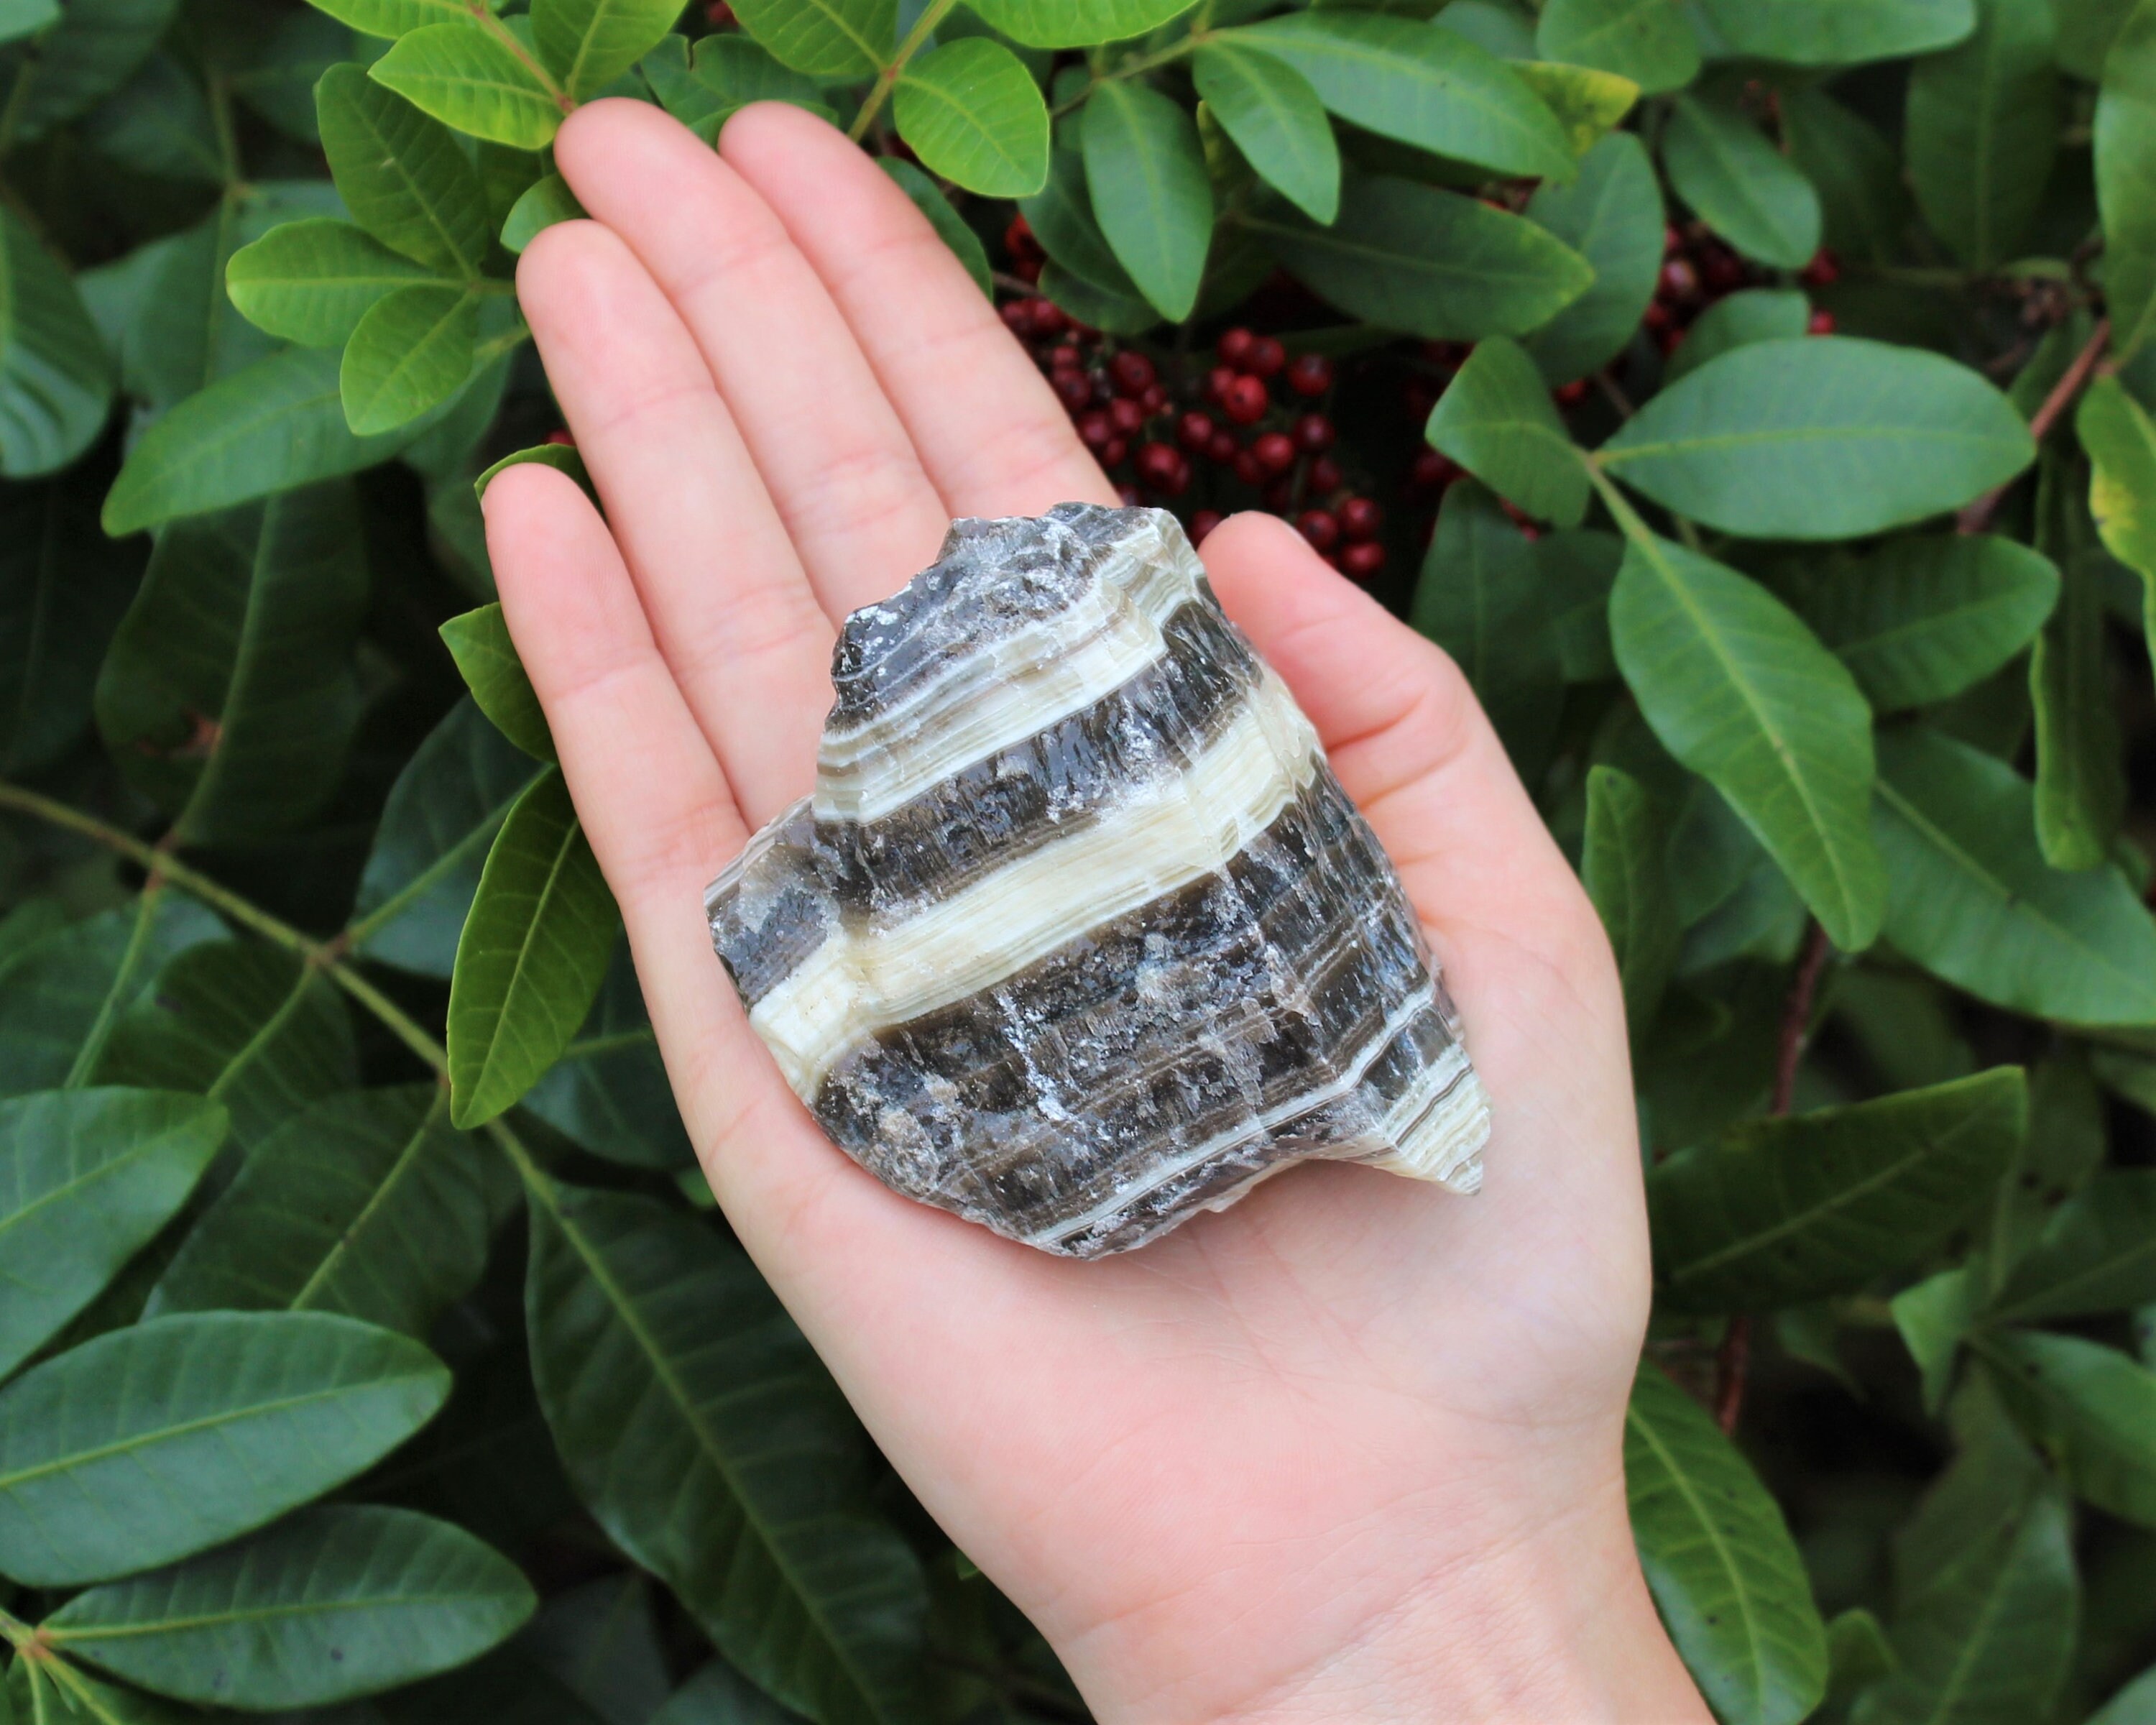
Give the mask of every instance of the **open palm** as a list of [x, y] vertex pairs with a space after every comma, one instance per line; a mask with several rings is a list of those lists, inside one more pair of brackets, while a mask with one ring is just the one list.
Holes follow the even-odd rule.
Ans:
[[1692, 1717], [1697, 1707], [1651, 1620], [1625, 1527], [1619, 1432], [1647, 1302], [1645, 1230], [1620, 993], [1602, 932], [1457, 670], [1265, 517], [1231, 520], [1203, 548], [1222, 603], [1291, 686], [1398, 866], [1460, 1009], [1495, 1116], [1485, 1192], [1472, 1200], [1359, 1168], [1309, 1164], [1137, 1253], [1086, 1264], [1050, 1258], [888, 1193], [827, 1142], [752, 1033], [706, 937], [700, 894], [755, 828], [808, 788], [837, 621], [932, 561], [951, 516], [1019, 515], [1114, 495], [1032, 365], [906, 196], [839, 135], [798, 110], [765, 105], [736, 116], [716, 154], [648, 105], [600, 102], [562, 130], [557, 162], [593, 219], [549, 228], [526, 252], [518, 286], [559, 399], [607, 507], [605, 522], [563, 475], [535, 465], [506, 471], [486, 495], [489, 540], [511, 631], [548, 714], [570, 787], [617, 897], [682, 1112], [726, 1214], [889, 1455], [953, 1538], [1041, 1625], [1103, 1717]]

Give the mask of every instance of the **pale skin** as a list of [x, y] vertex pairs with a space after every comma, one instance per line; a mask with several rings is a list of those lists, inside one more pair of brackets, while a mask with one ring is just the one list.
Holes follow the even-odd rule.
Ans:
[[909, 201], [842, 136], [800, 111], [767, 104], [735, 116], [715, 152], [649, 105], [609, 100], [579, 110], [559, 135], [557, 163], [593, 218], [551, 228], [525, 254], [517, 285], [557, 397], [606, 506], [605, 521], [564, 475], [536, 465], [508, 470], [485, 497], [490, 547], [512, 634], [547, 711], [571, 790], [617, 897], [680, 1107], [726, 1215], [903, 1477], [953, 1539], [1042, 1628], [1102, 1721], [1705, 1721], [1708, 1717], [1654, 1615], [1628, 1532], [1620, 1459], [1623, 1411], [1646, 1318], [1650, 1265], [1622, 1006], [1608, 942], [1457, 669], [1266, 516], [1231, 519], [1202, 551], [1222, 603], [1291, 686], [1397, 865], [1457, 1000], [1495, 1111], [1486, 1189], [1473, 1199], [1356, 1167], [1305, 1165], [1138, 1252], [1088, 1264], [1054, 1259], [891, 1194], [833, 1147], [781, 1081], [709, 947], [700, 894], [754, 829], [808, 789], [837, 623], [929, 562], [952, 516], [1035, 514], [1063, 500], [1116, 501], [1040, 374]]

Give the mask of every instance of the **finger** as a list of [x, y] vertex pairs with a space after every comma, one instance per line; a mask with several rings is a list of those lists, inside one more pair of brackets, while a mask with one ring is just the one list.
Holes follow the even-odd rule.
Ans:
[[933, 558], [949, 521], [905, 432], [824, 285], [757, 192], [685, 128], [647, 103], [608, 100], [581, 110], [557, 136], [557, 162], [588, 210], [622, 237], [685, 321], [734, 418], [827, 613], [834, 618], [887, 596]]
[[803, 110], [777, 102], [748, 106], [726, 124], [720, 152], [763, 198], [821, 279], [875, 370], [951, 515], [1036, 514], [1066, 500], [1115, 503], [1114, 490], [1076, 436], [1061, 404], [960, 264], [902, 191], [843, 135]]
[[621, 240], [597, 223], [578, 221], [546, 229], [527, 249], [518, 272], [519, 294], [554, 389], [603, 499], [657, 644], [748, 819], [759, 824], [809, 788], [819, 716], [829, 703], [828, 664], [833, 634], [747, 451], [680, 320]]

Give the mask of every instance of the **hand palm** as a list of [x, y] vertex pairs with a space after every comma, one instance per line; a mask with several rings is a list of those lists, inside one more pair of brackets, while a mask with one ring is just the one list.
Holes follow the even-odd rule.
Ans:
[[838, 135], [789, 109], [750, 110], [714, 155], [649, 108], [607, 102], [569, 123], [557, 158], [596, 223], [550, 229], [527, 252], [519, 286], [558, 395], [607, 505], [612, 535], [572, 485], [542, 468], [510, 470], [487, 496], [489, 536], [512, 630], [547, 709], [587, 829], [619, 896], [680, 1106], [727, 1215], [895, 1463], [955, 1539], [1047, 1630], [1096, 1705], [1213, 1717], [1297, 1692], [1431, 1586], [1577, 1522], [1584, 1545], [1606, 1538], [1620, 1416], [1645, 1315], [1645, 1245], [1620, 1008], [1606, 942], [1455, 667], [1319, 562], [1289, 530], [1257, 517], [1229, 522], [1204, 547], [1222, 601], [1292, 686], [1400, 870], [1459, 1001], [1496, 1111], [1486, 1191], [1472, 1201], [1359, 1168], [1312, 1165], [1134, 1255], [1085, 1265], [1048, 1258], [888, 1194], [826, 1142], [750, 1033], [703, 934], [700, 891], [751, 829], [807, 787], [834, 617], [891, 590], [930, 557], [949, 515], [1033, 513], [1065, 498], [1113, 496], [1039, 377], [906, 198]]

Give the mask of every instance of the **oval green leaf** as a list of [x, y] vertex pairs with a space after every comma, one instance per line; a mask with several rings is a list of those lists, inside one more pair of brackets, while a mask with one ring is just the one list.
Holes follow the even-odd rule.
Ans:
[[495, 1117], [518, 1100], [569, 1045], [598, 989], [619, 927], [619, 914], [557, 770], [541, 775], [512, 807], [490, 852], [458, 947], [448, 1012], [448, 1050], [454, 1123], [467, 1129]]
[[261, 1525], [350, 1478], [408, 1437], [438, 1409], [449, 1389], [449, 1373], [429, 1351], [408, 1337], [324, 1313], [210, 1313], [162, 1319], [105, 1335], [34, 1368], [0, 1394], [0, 1571], [29, 1586], [67, 1586], [105, 1579], [190, 1555]]
[[1754, 536], [1812, 540], [1854, 536], [1912, 522], [1958, 506], [2021, 472], [2035, 453], [2025, 424], [2004, 396], [1974, 371], [1930, 352], [1846, 337], [1752, 342], [1722, 355], [1654, 398], [1603, 447], [1604, 468], [1677, 513], [1727, 531]]
[[460, 286], [431, 283], [400, 288], [379, 300], [363, 316], [344, 352], [340, 372], [340, 390], [347, 423], [357, 437], [377, 436], [408, 424], [455, 394], [472, 372], [478, 331], [478, 301]]
[[372, 305], [398, 289], [434, 279], [432, 270], [382, 244], [355, 223], [331, 218], [311, 218], [280, 224], [261, 239], [234, 253], [226, 266], [227, 288], [234, 304], [249, 321], [271, 335], [311, 347], [341, 347]]
[[316, 90], [321, 140], [339, 192], [359, 225], [390, 248], [440, 274], [468, 280], [480, 275], [490, 237], [485, 196], [476, 172], [449, 130], [368, 76], [358, 65], [343, 63], [326, 72]]
[[1751, 121], [1733, 108], [1697, 97], [1681, 97], [1663, 138], [1663, 155], [1672, 191], [1735, 249], [1758, 262], [1784, 269], [1801, 268], [1819, 249], [1823, 217], [1818, 195], [1805, 175], [1778, 151]]
[[1668, 834], [1656, 815], [1647, 793], [1636, 779], [1613, 767], [1597, 765], [1588, 775], [1586, 828], [1581, 860], [1581, 879], [1608, 934], [1617, 960], [1630, 1038], [1636, 1047], [1651, 1027], [1676, 959], [1681, 933], [1664, 861]]
[[64, 467], [87, 448], [104, 426], [113, 386], [105, 347], [72, 279], [12, 210], [0, 206], [0, 476], [21, 480]]
[[696, 1159], [657, 1049], [632, 959], [625, 943], [618, 946], [597, 1001], [576, 1039], [525, 1099], [523, 1106], [597, 1155], [631, 1166], [684, 1170]]
[[2143, 583], [2143, 632], [2152, 659], [2156, 660], [2156, 424], [2115, 377], [2102, 377], [2091, 385], [2076, 414], [2076, 433], [2092, 465], [2088, 504], [2103, 545], [2115, 557], [2140, 574]]
[[968, 8], [989, 25], [1021, 44], [1039, 49], [1086, 48], [1142, 35], [1189, 10], [1195, 0], [980, 0]]
[[439, 632], [480, 709], [508, 740], [532, 759], [552, 762], [557, 755], [544, 713], [510, 636], [501, 606], [496, 603], [455, 617], [441, 625]]
[[1917, 61], [1910, 74], [1903, 134], [1908, 177], [1924, 219], [1954, 254], [1974, 269], [1988, 269], [2020, 256], [2041, 207], [2063, 124], [2064, 91], [2054, 64], [2056, 28], [2051, 0], [1981, 0], [1975, 31], [1952, 49]]
[[1425, 439], [1532, 516], [1566, 527], [1577, 527], [1584, 518], [1590, 485], [1587, 468], [1553, 401], [1542, 372], [1522, 348], [1503, 337], [1490, 337], [1477, 344], [1433, 409], [1425, 430]]
[[1081, 113], [1079, 127], [1091, 211], [1116, 259], [1144, 297], [1170, 321], [1187, 317], [1195, 302], [1211, 241], [1214, 212], [1211, 187], [1195, 123], [1187, 111], [1163, 95], [1138, 83], [1115, 83], [1097, 87]]
[[581, 102], [597, 95], [659, 44], [683, 11], [682, 0], [533, 0], [530, 16], [538, 54], [572, 100]]
[[1637, 136], [1622, 132], [1601, 141], [1584, 158], [1571, 184], [1545, 183], [1531, 198], [1524, 213], [1583, 257], [1594, 272], [1589, 289], [1527, 336], [1523, 344], [1550, 382], [1563, 383], [1595, 371], [1622, 353], [1653, 298], [1662, 262], [1665, 211], [1651, 163]]
[[1537, 26], [1536, 50], [1544, 59], [1601, 69], [1629, 79], [1648, 95], [1683, 88], [1697, 75], [1702, 61], [1698, 45], [1688, 18], [1667, 0], [1549, 0]]
[[1804, 294], [1796, 290], [1746, 289], [1729, 295], [1707, 307], [1685, 332], [1682, 341], [1666, 362], [1662, 381], [1666, 388], [1698, 367], [1737, 347], [1758, 341], [1804, 336], [1812, 310]]
[[1948, 48], [1967, 36], [1975, 23], [1975, 0], [1700, 0], [1702, 11], [1733, 55], [1807, 66], [1847, 64]]
[[951, 42], [911, 61], [899, 76], [893, 96], [894, 116], [900, 134], [929, 170], [984, 196], [1026, 197], [1040, 190], [1047, 176], [1050, 141], [1049, 112], [1032, 76], [1009, 49], [984, 38], [971, 37]]
[[2143, 3], [2128, 12], [2105, 58], [2093, 122], [2097, 194], [2105, 240], [2105, 289], [2112, 324], [2112, 352], [2122, 362], [2137, 353], [2156, 330], [2156, 8]]
[[1337, 214], [1341, 174], [1339, 151], [1323, 105], [1306, 79], [1281, 59], [1250, 49], [1229, 35], [1200, 46], [1192, 64], [1198, 93], [1258, 176], [1320, 224], [1330, 223]]
[[1757, 583], [1684, 547], [1640, 531], [1631, 537], [1610, 601], [1612, 643], [1616, 660], [1651, 729], [1674, 757], [1712, 783], [1764, 845], [1838, 946], [1849, 952], [1866, 947], [1878, 931], [1887, 884], [1867, 823], [1874, 768], [1869, 710], [1850, 675], [1794, 614]]
[[455, 130], [517, 149], [536, 150], [548, 144], [572, 104], [526, 50], [501, 26], [501, 34], [468, 18], [459, 22], [429, 24], [404, 35], [366, 74]]
[[2129, 1168], [2103, 1171], [2054, 1212], [2038, 1240], [2016, 1264], [1985, 1313], [1994, 1322], [2025, 1322], [2088, 1317], [2156, 1301], [2156, 1170]]
[[2123, 1352], [2080, 1337], [2026, 1331], [1979, 1329], [1970, 1343], [1989, 1368], [2001, 1399], [2037, 1445], [2049, 1454], [2075, 1495], [2118, 1517], [2144, 1527], [2156, 1526], [2156, 1375]]
[[830, 80], [871, 77], [888, 62], [895, 52], [897, 0], [742, 0], [734, 8], [748, 33], [786, 67]]

